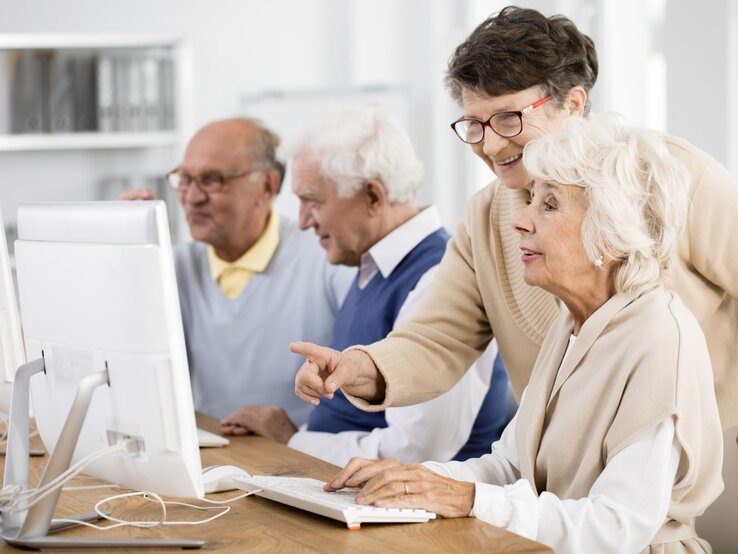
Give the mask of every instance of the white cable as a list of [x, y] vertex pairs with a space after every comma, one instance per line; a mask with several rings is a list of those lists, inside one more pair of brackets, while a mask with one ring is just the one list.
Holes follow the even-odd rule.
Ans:
[[160, 497], [156, 496], [161, 502], [162, 510], [162, 517], [157, 521], [126, 521], [115, 518], [106, 514], [100, 510], [100, 506], [106, 503], [125, 498], [136, 496], [141, 496], [147, 494], [142, 492], [132, 492], [112, 496], [104, 499], [96, 503], [94, 509], [99, 517], [113, 522], [113, 524], [105, 526], [101, 526], [93, 523], [71, 519], [55, 519], [51, 521], [54, 523], [75, 523], [103, 531], [125, 526], [148, 528], [160, 525], [165, 521], [167, 511], [166, 507]]
[[[34, 505], [80, 473], [86, 466], [100, 458], [116, 451], [126, 450], [128, 440], [122, 440], [115, 445], [105, 449], [97, 451], [89, 455], [77, 462], [54, 479], [39, 489], [31, 489], [23, 490], [23, 488], [17, 485], [7, 486], [0, 490], [0, 508], [5, 511], [12, 512], [24, 511]], [[29, 502], [27, 505], [19, 507], [19, 503]]]
[[69, 468], [64, 472], [48, 483], [41, 488], [36, 490], [32, 495], [31, 501], [27, 507], [31, 507], [63, 485], [63, 484], [82, 472], [85, 467], [98, 459], [103, 457], [113, 452], [126, 450], [126, 444], [127, 440], [122, 440], [115, 445], [110, 447], [93, 453], [84, 458]]
[[[94, 509], [100, 518], [113, 522], [111, 525], [101, 526], [88, 522], [72, 519], [56, 519], [51, 521], [59, 523], [69, 523], [87, 526], [99, 530], [106, 530], [126, 526], [149, 528], [161, 525], [198, 525], [208, 523], [225, 515], [232, 509], [228, 506], [224, 507], [209, 507], [174, 501], [164, 501], [157, 493], [137, 491], [115, 495], [97, 502]], [[17, 485], [3, 487], [0, 491], [0, 509], [10, 513], [27, 510], [60, 487], [64, 490], [80, 490], [113, 487], [118, 485], [112, 484], [72, 487], [63, 487], [63, 485], [72, 479], [91, 463], [102, 457], [114, 452], [127, 450], [130, 439], [125, 439], [110, 447], [93, 453], [80, 460], [41, 488], [24, 490]], [[125, 521], [105, 514], [100, 507], [104, 504], [116, 500], [140, 495], [146, 500], [160, 504], [163, 516], [157, 521]], [[201, 520], [193, 521], [166, 521], [167, 505], [188, 507], [202, 511], [210, 511], [219, 510], [217, 514]], [[201, 499], [205, 502], [218, 505], [233, 502], [261, 491], [256, 490], [242, 494], [235, 497], [223, 500]], [[27, 505], [18, 506], [28, 501]]]
[[[162, 524], [169, 525], [198, 525], [211, 522], [226, 514], [231, 510], [231, 506], [221, 507], [215, 507], [199, 506], [187, 503], [175, 501], [163, 501], [159, 496], [152, 493], [144, 493], [143, 498], [152, 502], [158, 501], [166, 507], [166, 505], [189, 507], [201, 511], [212, 511], [219, 510], [219, 512], [215, 515], [205, 519], [197, 521], [163, 521]], [[155, 496], [155, 500], [151, 499]]]
[[[222, 508], [214, 507], [200, 506], [188, 503], [173, 501], [164, 501], [157, 493], [139, 491], [116, 495], [103, 499], [96, 503], [94, 509], [100, 518], [112, 522], [110, 525], [103, 526], [92, 523], [70, 519], [54, 519], [53, 523], [75, 523], [103, 531], [125, 526], [144, 528], [150, 528], [162, 525], [199, 525], [211, 522], [225, 515], [232, 509], [228, 506]], [[161, 506], [162, 514], [159, 520], [149, 521], [127, 521], [105, 514], [100, 507], [105, 504], [120, 499], [134, 496], [141, 496], [146, 500], [157, 503]], [[217, 514], [201, 520], [191, 521], [166, 521], [167, 505], [187, 507], [202, 511], [211, 511], [218, 510]], [[255, 491], [222, 501], [202, 500], [215, 504], [220, 504], [237, 500], [253, 494], [259, 491]]]
[[202, 501], [209, 503], [218, 505], [222, 504], [226, 504], [242, 499], [262, 491], [262, 489], [258, 489], [253, 491], [247, 492], [234, 497], [222, 500], [214, 500], [206, 498], [199, 499]]
[[[0, 446], [5, 446], [6, 444], [7, 446], [9, 429], [6, 427], [4, 430], [0, 431]], [[32, 432], [31, 432], [28, 437], [29, 440], [39, 435], [38, 431], [36, 430]]]

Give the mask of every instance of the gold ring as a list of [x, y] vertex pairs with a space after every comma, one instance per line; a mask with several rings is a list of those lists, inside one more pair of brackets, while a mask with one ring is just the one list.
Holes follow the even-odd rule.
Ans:
[[409, 491], [408, 486], [406, 482], [403, 483], [404, 487], [405, 495], [409, 495], [410, 494]]

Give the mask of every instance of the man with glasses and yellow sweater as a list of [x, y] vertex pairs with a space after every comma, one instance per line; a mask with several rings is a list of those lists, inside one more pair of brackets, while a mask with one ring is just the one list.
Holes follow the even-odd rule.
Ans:
[[[294, 396], [294, 375], [302, 360], [287, 349], [290, 342], [309, 335], [314, 342], [330, 342], [334, 320], [353, 277], [350, 269], [328, 265], [315, 237], [298, 229], [294, 222], [280, 215], [272, 205], [284, 178], [284, 167], [274, 156], [280, 138], [255, 120], [238, 118], [210, 123], [196, 133], [188, 144], [182, 163], [167, 175], [167, 181], [178, 193], [193, 241], [175, 247], [175, 263], [195, 406], [196, 410], [221, 418], [243, 406], [261, 404], [278, 405], [294, 422], [305, 423], [310, 407]], [[151, 191], [140, 189], [125, 194], [122, 199], [152, 199]]]

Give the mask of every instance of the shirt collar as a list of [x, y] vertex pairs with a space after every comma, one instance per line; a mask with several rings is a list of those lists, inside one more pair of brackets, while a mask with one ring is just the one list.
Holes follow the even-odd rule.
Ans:
[[254, 273], [259, 273], [265, 270], [275, 253], [279, 243], [279, 214], [275, 207], [272, 207], [267, 225], [264, 231], [257, 241], [239, 258], [231, 263], [219, 258], [211, 244], [207, 248], [212, 278], [217, 281], [227, 268], [236, 267]]
[[378, 270], [384, 278], [388, 277], [405, 257], [412, 250], [429, 235], [442, 227], [439, 213], [435, 206], [431, 206], [424, 209], [407, 221], [396, 228], [376, 243], [366, 252], [362, 255], [359, 272], [359, 282], [365, 285]]

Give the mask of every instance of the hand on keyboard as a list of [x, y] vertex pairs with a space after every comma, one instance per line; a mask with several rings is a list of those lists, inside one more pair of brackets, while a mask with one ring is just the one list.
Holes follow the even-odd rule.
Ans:
[[357, 457], [352, 457], [344, 468], [330, 481], [325, 486], [325, 491], [334, 491], [342, 489], [345, 487], [359, 487], [384, 470], [401, 465], [396, 459], [392, 458], [381, 460], [373, 460]]
[[356, 498], [356, 502], [361, 505], [371, 505], [388, 508], [407, 507], [424, 508], [444, 517], [468, 517], [474, 504], [475, 488], [474, 483], [456, 480], [441, 475], [421, 464], [400, 465], [395, 459], [379, 460], [371, 460], [354, 457], [340, 473], [326, 486], [326, 490], [336, 490], [343, 486], [363, 486]]
[[298, 508], [346, 522], [349, 528], [356, 528], [363, 522], [423, 522], [435, 518], [435, 514], [422, 510], [407, 508], [384, 508], [357, 504], [355, 500], [358, 489], [344, 489], [334, 492], [324, 491], [325, 483], [314, 479], [293, 477], [261, 476], [250, 477], [234, 478], [234, 482], [238, 487], [248, 491], [258, 491], [254, 494]]

